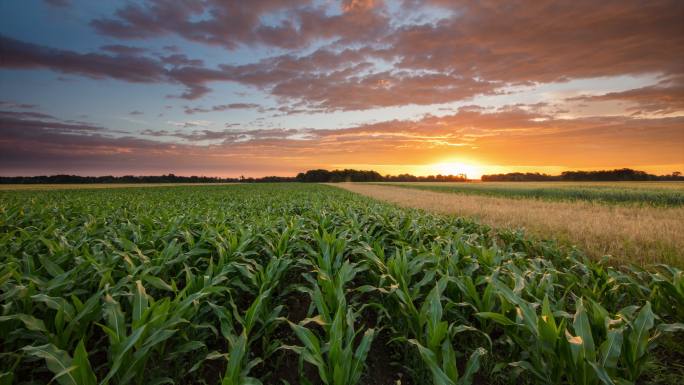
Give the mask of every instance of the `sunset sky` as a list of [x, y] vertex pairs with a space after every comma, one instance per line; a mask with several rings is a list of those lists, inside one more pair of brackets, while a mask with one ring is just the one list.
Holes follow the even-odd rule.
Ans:
[[684, 170], [684, 1], [532, 1], [520, 2], [436, 0], [432, 1], [186, 0], [182, 1], [0, 0], [0, 176], [66, 173], [83, 175], [162, 174], [222, 176], [292, 175], [311, 168], [359, 168], [394, 174], [467, 173], [472, 179], [486, 173], [630, 167], [661, 174]]

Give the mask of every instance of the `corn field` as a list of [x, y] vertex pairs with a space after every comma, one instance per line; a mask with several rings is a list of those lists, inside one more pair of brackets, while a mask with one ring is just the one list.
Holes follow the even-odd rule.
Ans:
[[0, 384], [225, 384], [424, 384], [447, 385], [490, 384], [630, 384], [682, 382], [684, 371], [684, 272], [672, 267], [655, 265], [645, 270], [586, 258], [579, 250], [561, 248], [550, 242], [531, 241], [518, 231], [495, 231], [466, 219], [401, 209], [328, 186], [295, 184], [220, 186], [185, 186], [133, 189], [0, 192]]

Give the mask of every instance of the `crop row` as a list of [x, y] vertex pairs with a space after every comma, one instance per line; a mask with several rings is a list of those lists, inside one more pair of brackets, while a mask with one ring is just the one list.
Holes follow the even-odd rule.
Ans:
[[444, 384], [498, 383], [591, 384], [669, 383], [681, 375], [684, 274], [679, 270], [662, 265], [649, 271], [612, 267], [604, 261], [588, 261], [577, 250], [562, 250], [553, 244], [528, 241], [520, 232], [497, 232], [468, 220], [399, 209], [324, 185], [278, 185], [174, 187], [139, 189], [1, 192], [0, 197], [0, 384], [58, 383], [63, 384], [218, 384], [300, 383], [344, 385], [361, 383]]
[[663, 182], [661, 187], [655, 183], [651, 183], [640, 186], [635, 182], [625, 185], [618, 182], [611, 184], [597, 184], [585, 183], [566, 184], [558, 182], [548, 182], [544, 183], [536, 182], [529, 183], [523, 182], [510, 182], [508, 183], [447, 183], [434, 184], [412, 183], [392, 183], [393, 186], [431, 191], [490, 196], [530, 199], [539, 199], [557, 201], [585, 201], [614, 204], [627, 204], [641, 206], [670, 207], [678, 207], [684, 205], [684, 184]]

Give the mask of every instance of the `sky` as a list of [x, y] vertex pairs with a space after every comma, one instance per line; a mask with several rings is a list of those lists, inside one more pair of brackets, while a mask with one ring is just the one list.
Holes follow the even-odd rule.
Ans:
[[133, 175], [288, 176], [314, 167], [371, 169], [386, 174], [467, 174], [471, 179], [490, 173], [607, 169], [629, 167], [663, 175], [684, 170], [684, 1], [602, 1], [316, 0], [159, 0], [137, 1], [45, 0], [0, 0], [0, 175]]

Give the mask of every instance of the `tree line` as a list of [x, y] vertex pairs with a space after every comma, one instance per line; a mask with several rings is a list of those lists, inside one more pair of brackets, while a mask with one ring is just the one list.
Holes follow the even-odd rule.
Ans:
[[96, 183], [125, 184], [148, 183], [267, 183], [290, 182], [319, 183], [354, 182], [382, 182], [386, 181], [399, 182], [456, 182], [467, 181], [466, 175], [442, 175], [416, 176], [408, 174], [392, 175], [382, 175], [376, 171], [347, 169], [341, 170], [331, 170], [317, 169], [299, 173], [295, 177], [269, 176], [256, 178], [248, 177], [225, 178], [198, 176], [180, 176], [171, 174], [156, 176], [136, 176], [132, 175], [116, 176], [88, 176], [68, 175], [0, 177], [0, 184], [85, 184]]
[[417, 176], [409, 174], [389, 175], [384, 176], [375, 171], [347, 169], [330, 171], [322, 169], [317, 169], [300, 173], [295, 177], [295, 181], [300, 182], [334, 183], [341, 182], [464, 182], [468, 180], [464, 174], [458, 175], [441, 175]]
[[[356, 182], [464, 182], [469, 181], [465, 175], [441, 175], [417, 176], [409, 174], [389, 175], [382, 175], [376, 171], [351, 169], [335, 170], [315, 169], [300, 173], [293, 177], [271, 176], [256, 178], [242, 176], [238, 178], [227, 178], [196, 176], [179, 176], [172, 174], [156, 176], [136, 176], [132, 175], [118, 176], [88, 176], [68, 175], [0, 177], [0, 184], [56, 184], [119, 183], [131, 184], [142, 183], [266, 183], [289, 182], [319, 183]], [[482, 181], [677, 181], [684, 181], [684, 176], [679, 172], [674, 172], [669, 175], [654, 175], [641, 171], [626, 168], [622, 169], [593, 171], [567, 171], [557, 175], [551, 175], [540, 173], [514, 173], [487, 175], [482, 176]]]
[[621, 169], [590, 171], [567, 171], [563, 172], [559, 175], [551, 175], [540, 173], [513, 173], [486, 175], [481, 176], [481, 181], [684, 181], [684, 176], [679, 172], [674, 172], [668, 175], [656, 175], [637, 170], [626, 168]]

